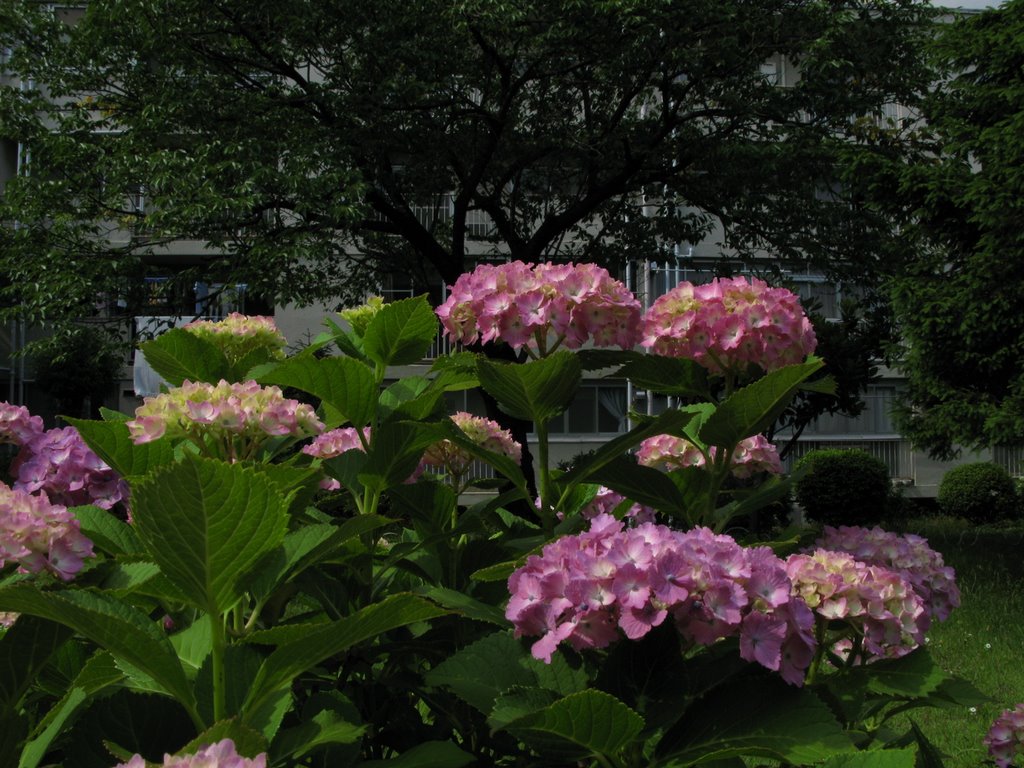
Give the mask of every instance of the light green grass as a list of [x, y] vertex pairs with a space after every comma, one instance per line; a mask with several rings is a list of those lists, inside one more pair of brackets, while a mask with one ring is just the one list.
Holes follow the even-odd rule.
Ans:
[[948, 756], [946, 768], [978, 768], [988, 756], [982, 740], [995, 717], [1003, 710], [1024, 701], [1024, 528], [1002, 529], [972, 527], [961, 521], [939, 519], [918, 520], [906, 527], [927, 537], [932, 548], [942, 553], [947, 564], [955, 567], [963, 603], [945, 623], [933, 625], [929, 633], [928, 644], [935, 660], [943, 669], [969, 681], [993, 700], [973, 710], [967, 707], [947, 710], [917, 710], [912, 716], [932, 742]]

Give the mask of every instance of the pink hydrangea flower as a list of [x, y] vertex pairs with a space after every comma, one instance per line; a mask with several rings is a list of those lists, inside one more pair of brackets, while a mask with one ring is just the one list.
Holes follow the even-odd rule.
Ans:
[[[660, 468], [667, 470], [692, 467], [703, 467], [707, 463], [704, 454], [692, 443], [686, 439], [668, 435], [659, 435], [644, 440], [638, 447], [636, 455], [639, 463], [644, 466]], [[776, 447], [760, 434], [742, 440], [734, 450], [731, 461], [731, 473], [738, 478], [747, 478], [759, 472], [782, 473], [782, 467]], [[707, 451], [713, 461], [717, 449], [712, 445]]]
[[791, 555], [786, 562], [787, 573], [793, 585], [793, 594], [800, 597], [814, 612], [827, 621], [845, 621], [861, 639], [867, 652], [874, 657], [896, 657], [904, 655], [920, 645], [924, 637], [924, 606], [911, 584], [895, 571], [861, 562], [847, 553], [818, 549], [810, 554], [799, 553]]
[[71, 506], [92, 504], [107, 510], [129, 497], [128, 487], [124, 480], [98, 457], [84, 442], [75, 428], [69, 426], [35, 434], [26, 441], [11, 467], [15, 482], [13, 487], [33, 493], [44, 492], [53, 503]]
[[1008, 768], [1012, 766], [1020, 765], [1018, 758], [1024, 756], [1024, 702], [1011, 710], [1004, 710], [994, 722], [983, 741], [998, 768]]
[[872, 565], [878, 565], [896, 572], [909, 582], [922, 601], [925, 613], [921, 620], [923, 630], [928, 630], [932, 617], [944, 622], [960, 603], [960, 593], [955, 581], [955, 571], [944, 564], [942, 555], [930, 548], [925, 538], [912, 534], [896, 534], [877, 527], [871, 529], [846, 526], [835, 527], [827, 526], [816, 545], [829, 550], [847, 552], [859, 561]]
[[[590, 520], [600, 515], [611, 515], [625, 500], [624, 496], [608, 488], [601, 486], [590, 503], [580, 510], [580, 514], [585, 520]], [[625, 517], [634, 524], [640, 524], [655, 521], [655, 509], [638, 503], [633, 503], [625, 512]]]
[[232, 363], [237, 362], [256, 350], [264, 349], [271, 358], [284, 359], [286, 340], [277, 327], [273, 318], [264, 316], [247, 316], [236, 312], [219, 321], [197, 320], [183, 326], [185, 330], [212, 343], [221, 349]]
[[[472, 442], [488, 450], [507, 456], [518, 464], [521, 460], [522, 449], [509, 430], [503, 428], [495, 421], [465, 412], [457, 412], [451, 416], [452, 421]], [[459, 483], [471, 467], [474, 457], [465, 450], [449, 440], [445, 439], [437, 442], [428, 447], [424, 454], [417, 474], [426, 469], [433, 469], [442, 471]]]
[[510, 600], [505, 611], [518, 636], [540, 636], [531, 648], [534, 657], [548, 662], [559, 644], [565, 642], [575, 649], [602, 648], [623, 637], [636, 640], [670, 618], [684, 639], [692, 644], [709, 645], [727, 637], [738, 637], [742, 657], [776, 671], [791, 684], [800, 685], [814, 652], [813, 615], [803, 602], [792, 598], [784, 563], [767, 548], [744, 548], [731, 538], [700, 527], [683, 533], [648, 522], [629, 528], [606, 513], [592, 518], [589, 532], [563, 537], [545, 546], [540, 555], [532, 555], [509, 579]]
[[10, 612], [0, 612], [0, 627], [7, 629], [13, 626], [19, 615], [18, 613]]
[[768, 371], [801, 361], [815, 350], [817, 337], [795, 294], [785, 289], [771, 287], [759, 279], [714, 279], [711, 283], [696, 286], [686, 281], [655, 301], [644, 316], [641, 344], [660, 355], [693, 359], [713, 373], [721, 374], [727, 371], [742, 373], [752, 364]]
[[186, 381], [180, 386], [160, 395], [146, 398], [127, 425], [135, 444], [150, 442], [166, 435], [173, 438], [186, 437], [207, 448], [230, 448], [228, 459], [243, 458], [266, 439], [274, 436], [302, 438], [320, 434], [324, 428], [311, 406], [285, 397], [277, 386], [262, 387], [256, 382], [231, 383], [221, 380], [217, 385]]
[[26, 407], [14, 405], [4, 402], [0, 402], [0, 443], [12, 443], [16, 445], [22, 445], [44, 432], [43, 420], [38, 416], [31, 415]]
[[448, 298], [436, 311], [451, 340], [464, 343], [504, 341], [517, 350], [525, 346], [535, 353], [545, 354], [560, 345], [576, 350], [588, 341], [598, 347], [615, 346], [632, 349], [639, 341], [640, 304], [632, 293], [604, 269], [592, 264], [528, 264], [517, 261], [499, 265], [480, 264], [473, 272], [462, 275], [451, 288]]
[[82, 568], [84, 559], [93, 555], [93, 543], [80, 532], [79, 522], [64, 506], [53, 504], [43, 495], [35, 495], [0, 483], [0, 567], [16, 562], [23, 572], [36, 573], [46, 570], [66, 581], [72, 579]]
[[[267, 762], [267, 756], [264, 752], [254, 758], [246, 758], [238, 755], [234, 742], [230, 739], [225, 739], [219, 742], [202, 748], [192, 755], [180, 756], [165, 755], [162, 768], [266, 768]], [[147, 768], [147, 764], [140, 755], [134, 755], [128, 762], [119, 764], [114, 768]]]
[[[348, 451], [353, 450], [365, 451], [364, 441], [368, 443], [371, 433], [369, 427], [364, 427], [362, 431], [363, 439], [360, 439], [359, 432], [353, 427], [346, 427], [331, 430], [318, 435], [312, 442], [301, 449], [303, 453], [321, 459], [327, 459], [334, 458]], [[341, 485], [339, 481], [333, 478], [326, 478], [320, 482], [321, 489], [331, 491], [340, 489]]]

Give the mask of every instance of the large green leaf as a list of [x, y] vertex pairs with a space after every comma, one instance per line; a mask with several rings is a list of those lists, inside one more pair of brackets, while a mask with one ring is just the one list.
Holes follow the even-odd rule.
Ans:
[[672, 480], [661, 471], [648, 467], [638, 465], [634, 458], [623, 455], [606, 463], [589, 478], [592, 482], [598, 482], [632, 500], [675, 516], [685, 514], [687, 507], [686, 499]]
[[0, 636], [0, 710], [13, 710], [34, 680], [39, 671], [46, 665], [53, 654], [73, 633], [63, 624], [29, 615], [18, 618], [14, 625]]
[[744, 438], [763, 432], [768, 428], [788, 405], [805, 380], [823, 367], [824, 362], [817, 358], [810, 358], [807, 362], [783, 367], [738, 390], [720, 404], [701, 429], [699, 436], [706, 444], [731, 448]]
[[799, 765], [815, 763], [838, 754], [853, 753], [853, 746], [827, 706], [809, 690], [789, 686], [780, 679], [766, 676], [757, 678], [744, 677], [715, 688], [691, 706], [684, 717], [664, 734], [656, 750], [657, 756], [678, 766], [695, 765], [708, 760], [737, 756], [770, 758]]
[[381, 421], [402, 419], [423, 420], [441, 418], [444, 414], [444, 387], [435, 385], [430, 379], [419, 376], [411, 376], [403, 378], [387, 387], [380, 395], [379, 400]]
[[85, 535], [100, 549], [110, 555], [140, 554], [143, 550], [143, 546], [134, 528], [121, 520], [109, 511], [92, 506], [75, 507], [75, 514], [80, 523], [81, 532]]
[[[425, 681], [430, 685], [448, 687], [458, 696], [484, 714], [490, 714], [497, 698], [503, 693], [514, 688], [538, 688], [563, 696], [583, 690], [588, 685], [585, 672], [572, 669], [561, 654], [554, 655], [550, 666], [532, 658], [509, 632], [498, 632], [487, 636], [461, 649], [426, 673]], [[546, 697], [544, 704], [550, 703], [551, 697]]]
[[139, 445], [133, 444], [127, 425], [121, 421], [100, 421], [66, 418], [68, 422], [75, 427], [86, 443], [101, 459], [123, 477], [127, 478], [144, 475], [158, 467], [172, 462], [174, 458], [172, 445], [166, 440], [159, 440]]
[[496, 399], [501, 410], [513, 417], [535, 422], [546, 422], [566, 409], [578, 390], [582, 374], [580, 363], [575, 355], [565, 350], [541, 359], [522, 364], [494, 362], [481, 357], [478, 361], [478, 375], [482, 388]]
[[214, 344], [188, 331], [179, 328], [169, 330], [152, 340], [141, 344], [140, 348], [147, 362], [156, 372], [173, 386], [180, 386], [183, 381], [216, 383], [230, 376], [231, 367], [223, 352]]
[[934, 661], [926, 648], [922, 646], [902, 658], [882, 660], [871, 664], [866, 674], [868, 690], [882, 695], [915, 698], [923, 697], [935, 692], [949, 677]]
[[81, 688], [73, 687], [64, 698], [56, 716], [51, 719], [43, 731], [25, 745], [18, 764], [18, 768], [36, 768], [42, 760], [49, 749], [53, 741], [61, 732], [66, 722], [75, 714], [77, 710], [87, 699], [87, 695]]
[[384, 424], [374, 431], [366, 459], [358, 478], [362, 485], [381, 491], [404, 482], [413, 474], [426, 448], [438, 439], [439, 432], [437, 426], [404, 421]]
[[327, 425], [333, 427], [346, 421], [357, 427], [363, 427], [372, 420], [377, 400], [377, 387], [373, 373], [364, 363], [349, 357], [332, 357], [319, 359], [311, 355], [299, 355], [282, 363], [260, 377], [260, 383], [296, 388], [315, 396], [335, 410], [341, 416], [337, 423]]
[[367, 357], [382, 366], [403, 365], [422, 362], [437, 335], [438, 321], [425, 295], [386, 304], [371, 320], [363, 336], [363, 348]]
[[644, 721], [637, 713], [613, 696], [597, 690], [586, 690], [565, 697], [540, 710], [510, 723], [505, 728], [542, 754], [587, 755], [614, 755], [631, 743], [643, 729]]
[[708, 384], [707, 369], [692, 360], [681, 358], [670, 358], [652, 354], [648, 354], [633, 359], [620, 368], [616, 375], [630, 379], [640, 389], [646, 389], [671, 396], [699, 398], [703, 400], [711, 400], [711, 394]]
[[151, 556], [167, 577], [197, 606], [217, 616], [241, 596], [240, 580], [264, 554], [282, 542], [287, 528], [287, 502], [268, 479], [259, 472], [241, 465], [189, 456], [180, 463], [164, 467], [135, 485], [132, 499], [134, 523]]
[[255, 758], [261, 753], [266, 751], [268, 747], [267, 742], [263, 735], [242, 724], [235, 718], [230, 718], [215, 723], [201, 733], [194, 739], [179, 750], [177, 754], [182, 755], [188, 755], [193, 754], [201, 748], [228, 738], [234, 742], [236, 751], [239, 755], [250, 758]]
[[0, 588], [0, 610], [29, 614], [60, 623], [72, 629], [142, 671], [187, 708], [191, 714], [195, 714], [195, 704], [192, 691], [176, 653], [165, 635], [148, 616], [135, 608], [103, 593], [69, 589], [44, 592], [29, 584], [21, 583]]
[[301, 757], [318, 747], [329, 744], [347, 744], [359, 741], [368, 726], [352, 723], [345, 719], [338, 713], [330, 709], [325, 709], [303, 721], [299, 726], [281, 732], [273, 742], [273, 754], [276, 758]]
[[319, 629], [311, 629], [304, 637], [281, 645], [267, 658], [249, 692], [244, 709], [247, 718], [278, 691], [289, 686], [293, 678], [324, 660], [345, 650], [354, 645], [376, 637], [389, 630], [446, 614], [446, 610], [422, 598], [407, 594], [397, 594]]
[[267, 595], [305, 569], [329, 557], [348, 541], [391, 523], [391, 519], [376, 515], [361, 515], [345, 521], [340, 525], [323, 524], [307, 525], [288, 533], [282, 543], [262, 558], [255, 568], [256, 578], [249, 584], [249, 590], [258, 597]]

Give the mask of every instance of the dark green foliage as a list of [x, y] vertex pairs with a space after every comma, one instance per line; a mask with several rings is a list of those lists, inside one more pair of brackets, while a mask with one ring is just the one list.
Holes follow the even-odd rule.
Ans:
[[891, 494], [891, 485], [887, 467], [882, 461], [859, 449], [824, 449], [810, 452], [798, 462], [798, 467], [809, 466], [811, 470], [796, 483], [796, 499], [810, 520], [829, 525], [875, 525], [886, 517]]
[[938, 503], [944, 513], [964, 518], [973, 523], [979, 524], [992, 522], [1014, 516], [1017, 510], [1018, 499], [1014, 482], [1003, 467], [991, 462], [978, 462], [955, 467], [944, 475], [939, 488]]

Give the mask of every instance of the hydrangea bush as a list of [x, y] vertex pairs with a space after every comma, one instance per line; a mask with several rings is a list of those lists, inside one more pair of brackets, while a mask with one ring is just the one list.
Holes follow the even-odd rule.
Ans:
[[[774, 543], [742, 541], [732, 524], [789, 493], [789, 483], [763, 433], [823, 363], [813, 357], [814, 335], [793, 294], [741, 279], [678, 288], [643, 316], [633, 293], [598, 266], [514, 263], [480, 268], [460, 279], [436, 314], [423, 297], [349, 310], [309, 347], [287, 358], [269, 319], [235, 317], [171, 331], [143, 345], [144, 354], [169, 387], [130, 415], [105, 411], [102, 421], [68, 420], [61, 456], [34, 448], [62, 478], [0, 492], [2, 580], [0, 588], [0, 764], [70, 768], [364, 766], [590, 766], [629, 768], [744, 765], [769, 760], [792, 766], [910, 766], [933, 751], [921, 732], [896, 733], [892, 714], [955, 700], [966, 688], [934, 666], [922, 644], [929, 621], [945, 619], [958, 600], [953, 574], [923, 540], [873, 530], [827, 529], [816, 543], [791, 530]], [[587, 371], [603, 371], [686, 403], [654, 417], [631, 414], [630, 428], [563, 472], [549, 466], [548, 426], [566, 411]], [[44, 433], [42, 423], [22, 408], [0, 407], [0, 438], [24, 447]], [[453, 341], [480, 346], [423, 364], [420, 374], [389, 383], [388, 369], [424, 362], [440, 322]], [[498, 404], [490, 417], [445, 411], [446, 394], [479, 386]], [[527, 453], [507, 429], [506, 419], [533, 423], [537, 487], [520, 465]], [[475, 463], [488, 464], [500, 480], [470, 499]], [[95, 459], [69, 449], [72, 432]], [[514, 354], [487, 354], [505, 344]]]

